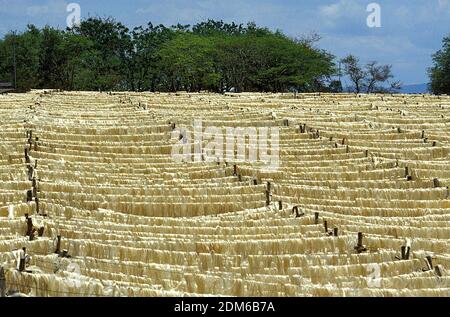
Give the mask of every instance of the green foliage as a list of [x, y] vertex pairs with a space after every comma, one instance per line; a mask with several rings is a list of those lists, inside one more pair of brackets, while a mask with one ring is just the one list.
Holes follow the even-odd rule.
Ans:
[[429, 74], [431, 82], [430, 87], [431, 91], [436, 94], [450, 94], [450, 36], [448, 36], [443, 39], [443, 45], [442, 49], [437, 52], [433, 55], [433, 67], [429, 69]]
[[17, 35], [9, 34], [0, 42], [0, 80], [9, 80], [13, 71], [12, 48], [16, 48], [19, 87], [30, 88], [57, 88], [69, 90], [98, 90], [175, 91], [179, 90], [194, 91], [206, 90], [218, 92], [231, 91], [273, 91], [278, 92], [291, 90], [306, 91], [336, 89], [327, 85], [334, 71], [333, 55], [313, 47], [312, 41], [290, 39], [279, 31], [273, 32], [266, 28], [259, 28], [254, 22], [246, 25], [210, 20], [192, 26], [179, 24], [171, 27], [149, 25], [131, 30], [113, 19], [89, 18], [73, 29], [59, 30], [47, 27], [40, 30], [30, 25], [25, 32]]

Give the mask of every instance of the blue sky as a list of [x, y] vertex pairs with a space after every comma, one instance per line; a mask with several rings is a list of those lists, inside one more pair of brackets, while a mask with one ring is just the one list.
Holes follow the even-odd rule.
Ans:
[[[65, 28], [67, 15], [66, 8], [69, 3], [74, 2], [80, 4], [82, 17], [97, 15], [102, 16], [111, 16], [131, 27], [145, 24], [151, 20], [154, 24], [162, 23], [169, 25], [178, 23], [191, 24], [208, 18], [221, 19], [229, 22], [234, 21], [242, 23], [254, 21], [259, 25], [281, 30], [291, 36], [297, 37], [315, 31], [323, 36], [318, 45], [341, 58], [350, 52], [360, 57], [363, 62], [374, 60], [393, 65], [394, 75], [405, 84], [411, 84], [427, 82], [426, 68], [431, 65], [431, 55], [441, 47], [442, 38], [450, 33], [450, 0], [284, 0], [158, 0], [129, 0], [125, 1], [103, 0], [0, 0], [0, 37], [10, 30], [23, 30], [29, 22], [39, 26], [48, 25]], [[381, 7], [381, 28], [369, 28], [366, 23], [367, 16], [366, 7], [370, 2], [377, 2]]]

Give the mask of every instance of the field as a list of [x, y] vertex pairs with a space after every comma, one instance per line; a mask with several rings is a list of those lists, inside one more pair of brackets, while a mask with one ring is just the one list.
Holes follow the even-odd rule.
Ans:
[[[4, 278], [0, 285], [5, 296], [388, 296], [450, 296], [449, 280], [450, 202], [450, 97], [423, 95], [287, 94], [197, 94], [105, 93], [33, 91], [27, 94], [0, 95], [0, 273]], [[171, 154], [174, 142], [171, 137], [174, 128], [189, 127], [200, 117], [204, 127], [279, 127], [279, 168], [263, 169], [260, 162], [228, 160], [177, 162]]]

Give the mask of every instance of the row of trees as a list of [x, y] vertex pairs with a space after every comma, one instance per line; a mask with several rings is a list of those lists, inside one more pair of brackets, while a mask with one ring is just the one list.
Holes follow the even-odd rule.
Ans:
[[246, 25], [209, 20], [195, 25], [155, 26], [151, 24], [131, 30], [113, 19], [89, 18], [73, 29], [60, 30], [49, 27], [39, 29], [32, 25], [28, 26], [26, 31], [20, 34], [9, 33], [0, 42], [0, 81], [10, 81], [14, 63], [13, 56], [15, 51], [17, 66], [17, 86], [21, 88], [52, 88], [68, 90], [97, 90], [170, 91], [184, 90], [189, 91], [207, 90], [221, 92], [233, 89], [237, 91], [284, 91], [294, 88], [300, 91], [328, 91], [337, 85], [331, 80], [336, 71], [333, 55], [313, 46], [315, 38], [291, 39], [279, 31], [274, 32], [251, 23]]
[[[171, 27], [150, 24], [131, 29], [111, 18], [105, 19], [95, 17], [82, 21], [78, 27], [62, 30], [46, 27], [40, 29], [30, 24], [25, 31], [19, 34], [9, 33], [0, 41], [0, 81], [12, 81], [14, 70], [14, 57], [17, 65], [17, 86], [22, 89], [35, 88], [51, 88], [67, 90], [89, 90], [176, 91], [180, 90], [193, 91], [207, 90], [216, 92], [233, 91], [270, 91], [277, 92], [295, 90], [302, 92], [317, 91], [339, 92], [343, 90], [340, 77], [345, 75], [352, 84], [345, 90], [368, 93], [394, 91], [400, 89], [400, 83], [394, 80], [391, 65], [381, 65], [374, 61], [362, 66], [357, 57], [350, 55], [339, 61], [343, 68], [337, 66], [333, 55], [314, 46], [320, 38], [314, 35], [300, 39], [290, 38], [281, 32], [259, 27], [252, 23], [246, 25], [210, 20], [192, 26], [179, 24]], [[436, 93], [449, 93], [450, 79], [450, 36], [444, 39], [444, 48], [433, 56], [434, 65], [429, 71], [431, 79], [430, 89]]]

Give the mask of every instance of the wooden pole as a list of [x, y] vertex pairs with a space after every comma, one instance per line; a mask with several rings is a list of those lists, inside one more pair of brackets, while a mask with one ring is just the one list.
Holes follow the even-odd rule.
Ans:
[[435, 272], [438, 277], [442, 277], [442, 271], [440, 265], [436, 265], [438, 266], [435, 266]]
[[37, 214], [40, 214], [40, 210], [39, 199], [38, 197], [35, 197], [36, 211]]
[[266, 197], [266, 206], [269, 206], [270, 204], [270, 194], [271, 194], [269, 190], [267, 190], [265, 191]]
[[405, 259], [408, 260], [409, 260], [410, 255], [410, 251], [411, 249], [408, 245], [406, 248]]
[[33, 201], [32, 200], [33, 193], [32, 190], [28, 190], [27, 193], [27, 202]]
[[433, 181], [434, 187], [436, 188], [440, 187], [440, 183], [438, 178], [434, 178]]
[[428, 267], [428, 270], [432, 270], [433, 268], [432, 257], [430, 256], [426, 256], [427, 263]]
[[338, 235], [338, 228], [334, 228], [333, 230], [333, 234], [336, 238]]
[[278, 202], [278, 206], [279, 210], [282, 210], [283, 209], [283, 205], [281, 200], [279, 201]]
[[58, 254], [60, 253], [61, 241], [61, 237], [59, 234], [57, 237], [57, 242], [56, 249], [54, 253]]
[[27, 218], [27, 229], [26, 236], [31, 236], [33, 228], [32, 218]]
[[0, 267], [0, 297], [6, 297], [6, 279], [3, 267]]
[[34, 147], [34, 151], [38, 151], [38, 143], [39, 139], [37, 136], [35, 139]]
[[328, 233], [328, 225], [327, 221], [324, 221], [324, 225], [325, 233]]
[[357, 245], [358, 247], [362, 247], [363, 245], [362, 241], [363, 239], [363, 234], [362, 232], [358, 232], [358, 241]]
[[27, 248], [23, 247], [23, 254], [21, 254], [20, 258], [19, 267], [19, 271], [21, 272], [25, 271], [25, 263], [26, 253], [26, 249]]
[[314, 215], [314, 222], [317, 226], [318, 223], [319, 217], [319, 212], [315, 212]]
[[401, 259], [404, 260], [406, 259], [406, 246], [402, 246], [401, 249]]

